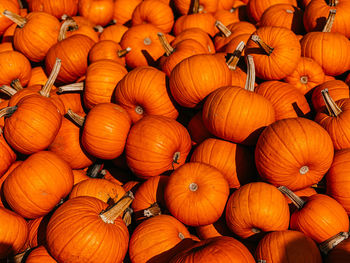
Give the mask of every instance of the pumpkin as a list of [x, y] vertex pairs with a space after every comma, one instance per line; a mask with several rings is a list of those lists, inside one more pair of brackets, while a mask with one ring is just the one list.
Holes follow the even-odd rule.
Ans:
[[256, 67], [256, 76], [265, 80], [280, 80], [291, 74], [296, 68], [300, 59], [301, 47], [296, 35], [289, 29], [287, 29], [282, 27], [268, 26], [258, 28], [252, 35], [246, 46], [245, 54], [253, 55]]
[[206, 139], [214, 136], [206, 129], [202, 120], [202, 112], [200, 111], [198, 111], [190, 120], [187, 126], [187, 129], [191, 137], [192, 143], [194, 145], [200, 144], [201, 143]]
[[282, 231], [277, 231], [269, 233], [265, 236], [262, 239], [259, 243], [256, 250], [255, 257], [258, 261], [275, 262], [281, 262], [290, 263], [294, 262], [307, 263], [322, 263], [322, 260], [320, 252], [314, 241], [310, 238], [306, 236], [302, 233], [298, 231], [288, 230]]
[[225, 217], [225, 213], [223, 213], [221, 217], [215, 222], [212, 224], [200, 226], [196, 227], [196, 232], [200, 239], [200, 240], [204, 240], [210, 238], [220, 236], [233, 236], [233, 234], [227, 226], [226, 224]]
[[6, 51], [11, 51], [15, 50], [13, 48], [12, 42], [3, 42], [5, 43], [1, 43], [0, 46], [0, 53]]
[[19, 8], [14, 1], [10, 0], [5, 0], [1, 2], [0, 7], [0, 36], [2, 36], [7, 28], [8, 28], [14, 23], [3, 14], [4, 10], [7, 10], [13, 13], [18, 14], [19, 12]]
[[269, 184], [262, 182], [252, 182], [241, 187], [230, 196], [226, 206], [226, 223], [230, 230], [240, 237], [244, 239], [262, 232], [286, 230], [288, 229], [290, 216], [288, 204], [282, 193], [275, 187]]
[[125, 108], [134, 123], [147, 115], [160, 115], [175, 119], [178, 117], [178, 112], [173, 103], [167, 90], [166, 75], [161, 71], [149, 66], [142, 66], [134, 69], [124, 76], [118, 84], [115, 90], [115, 101], [124, 108]]
[[24, 154], [29, 154], [46, 149], [53, 141], [57, 134], [61, 125], [62, 117], [55, 105], [48, 99], [40, 95], [33, 94], [23, 98], [18, 102], [16, 106], [8, 107], [1, 111], [9, 116], [5, 120], [4, 135], [9, 145], [16, 150]]
[[50, 213], [44, 216], [33, 219], [27, 221], [28, 229], [29, 229], [28, 240], [28, 245], [30, 248], [34, 248], [38, 246], [45, 245], [46, 243], [46, 231], [47, 225], [51, 217], [53, 212], [56, 209], [53, 209]]
[[218, 1], [204, 0], [196, 0], [192, 1], [188, 0], [174, 0], [174, 5], [177, 11], [182, 15], [186, 15], [192, 12], [195, 7], [198, 8], [198, 12], [209, 13], [213, 13], [217, 10], [218, 6]]
[[37, 11], [42, 11], [46, 13], [48, 13], [54, 16], [59, 19], [61, 19], [62, 15], [64, 15], [73, 16], [77, 14], [78, 10], [78, 0], [30, 0], [29, 2], [28, 0], [29, 8], [30, 12]]
[[129, 167], [135, 175], [142, 178], [146, 178], [159, 175], [169, 170], [174, 170], [184, 164], [187, 156], [191, 148], [191, 139], [185, 127], [173, 119], [163, 116], [149, 115], [144, 117], [132, 126], [128, 135], [125, 148], [127, 163]]
[[[29, 81], [27, 85], [28, 87], [36, 85], [39, 85], [44, 86], [48, 79], [44, 70], [41, 66], [36, 66], [38, 67], [33, 67], [31, 71], [31, 75]], [[52, 90], [56, 90], [57, 88], [54, 86], [52, 86]]]
[[[317, 194], [316, 190], [314, 190], [316, 189], [312, 187], [308, 187], [303, 189], [301, 189], [293, 192], [297, 195], [302, 198], [311, 196], [312, 195]], [[286, 195], [285, 197], [288, 203], [289, 204], [291, 205], [293, 203], [291, 199], [289, 199]]]
[[284, 185], [293, 190], [299, 190], [310, 186], [320, 181], [330, 167], [333, 160], [334, 149], [332, 141], [328, 133], [320, 125], [313, 121], [299, 117], [297, 118], [290, 118], [277, 121], [268, 126], [262, 133], [259, 138], [255, 150], [255, 160], [257, 169], [262, 179], [276, 186]]
[[112, 20], [113, 14], [113, 8], [114, 4], [113, 0], [102, 0], [104, 1], [97, 0], [99, 1], [93, 0], [80, 0], [78, 4], [78, 11], [80, 15], [87, 18], [93, 23], [98, 25], [105, 26]]
[[216, 21], [214, 17], [211, 13], [191, 13], [193, 14], [184, 15], [177, 18], [174, 24], [173, 28], [173, 32], [175, 36], [177, 36], [182, 32], [187, 29], [192, 28], [197, 28], [201, 29], [207, 33], [212, 37], [218, 32], [218, 31], [215, 26], [215, 21]]
[[85, 18], [79, 20], [80, 16], [71, 17], [67, 16], [62, 16], [63, 22], [62, 20], [61, 31], [65, 29], [65, 22], [69, 22], [67, 23], [70, 24], [72, 23], [67, 21], [70, 20], [75, 24], [70, 26], [66, 32], [66, 37], [69, 37], [73, 35], [78, 34], [85, 35], [91, 38], [94, 42], [98, 42], [99, 40], [99, 32], [97, 32], [97, 31], [99, 27], [90, 25], [92, 24], [89, 20], [85, 22]]
[[29, 263], [38, 263], [42, 262], [51, 263], [56, 263], [57, 261], [48, 253], [47, 249], [43, 246], [39, 246], [30, 252], [26, 258], [26, 262]]
[[208, 164], [218, 169], [222, 173], [229, 184], [229, 188], [239, 188], [240, 186], [249, 182], [255, 177], [254, 163], [253, 154], [247, 147], [222, 140], [214, 138], [208, 138], [197, 146], [191, 156], [191, 162], [199, 162]]
[[129, 254], [131, 262], [138, 263], [155, 260], [159, 256], [170, 252], [170, 256], [163, 258], [163, 262], [169, 262], [171, 256], [176, 255], [176, 246], [188, 239], [190, 239], [190, 234], [185, 226], [175, 218], [169, 215], [158, 215], [142, 222], [133, 232], [129, 244]]
[[1, 161], [0, 166], [0, 179], [2, 176], [8, 169], [11, 165], [13, 163], [16, 161], [17, 157], [16, 153], [15, 153], [7, 143], [2, 133], [0, 133], [0, 157]]
[[81, 169], [75, 169], [71, 170], [73, 171], [74, 182], [73, 185], [75, 185], [80, 182], [84, 180], [86, 180], [90, 178], [92, 178], [87, 175], [87, 174], [85, 170]]
[[129, 28], [119, 23], [117, 23], [104, 28], [104, 29], [102, 33], [100, 35], [100, 41], [103, 40], [111, 40], [117, 43], [118, 43], [121, 41], [122, 37], [124, 34], [128, 29]]
[[291, 199], [298, 209], [292, 213], [290, 220], [290, 229], [302, 232], [307, 236], [313, 239], [317, 244], [325, 241], [341, 232], [347, 232], [349, 228], [349, 219], [347, 213], [340, 203], [327, 195], [321, 194], [317, 194], [307, 197], [303, 200], [287, 188], [281, 185], [280, 190], [284, 193]]
[[102, 261], [108, 263], [121, 262], [124, 258], [128, 248], [129, 235], [128, 230], [124, 222], [119, 217], [132, 201], [132, 197], [127, 195], [115, 205], [107, 210], [108, 205], [102, 201], [96, 198], [87, 196], [82, 196], [71, 199], [67, 201], [56, 210], [48, 223], [46, 235], [48, 252], [59, 262], [100, 262]]
[[315, 87], [323, 83], [325, 75], [323, 70], [321, 66], [316, 61], [311, 58], [305, 57], [301, 57], [295, 70], [289, 75], [284, 78], [284, 81], [292, 85], [302, 93], [307, 95]]
[[198, 242], [181, 252], [173, 258], [171, 259], [170, 263], [184, 263], [207, 262], [230, 262], [234, 263], [238, 262], [245, 263], [253, 263], [255, 262], [254, 258], [247, 248], [239, 241], [231, 237], [224, 236], [220, 237], [215, 237], [211, 238]]
[[117, 22], [120, 24], [125, 24], [131, 21], [133, 10], [143, 1], [141, 0], [116, 0], [114, 1], [113, 14], [113, 21]]
[[21, 251], [26, 242], [28, 235], [28, 227], [26, 221], [19, 215], [12, 211], [2, 207], [0, 207], [0, 221], [2, 226], [7, 226], [1, 228], [0, 233], [0, 259], [6, 258], [7, 256], [11, 256], [16, 254]]
[[5, 199], [2, 188], [4, 182], [9, 175], [16, 167], [20, 165], [23, 161], [15, 161], [8, 169], [0, 178], [0, 207], [5, 207], [9, 208], [9, 207]]
[[176, 65], [172, 71], [169, 80], [169, 84], [170, 90], [174, 98], [181, 106], [191, 108], [196, 106], [209, 94], [220, 87], [230, 85], [232, 80], [232, 75], [227, 65], [216, 57], [210, 54], [198, 54], [185, 59]]
[[91, 49], [89, 53], [89, 62], [91, 63], [95, 62], [99, 60], [108, 59], [113, 60], [124, 66], [125, 66], [125, 54], [130, 51], [130, 48], [122, 49], [119, 44], [112, 40], [101, 40], [95, 44]]
[[232, 23], [240, 21], [239, 16], [238, 8], [236, 9], [232, 7], [234, 6], [230, 6], [230, 8], [226, 9], [218, 9], [213, 15], [216, 20], [221, 22], [223, 25], [227, 26]]
[[224, 211], [225, 205], [229, 195], [229, 185], [222, 173], [217, 169], [207, 164], [198, 162], [189, 162], [180, 167], [171, 174], [164, 193], [164, 197], [167, 207], [171, 214], [183, 223], [187, 225], [194, 226], [206, 225], [211, 224], [218, 220]]
[[[31, 155], [21, 164], [13, 170], [6, 179], [3, 186], [4, 197], [11, 208], [19, 214], [26, 218], [36, 218], [47, 214], [59, 203], [61, 199], [67, 196], [71, 190], [73, 185], [73, 176], [72, 171], [68, 164], [54, 153], [47, 151], [41, 151]], [[29, 182], [26, 184], [23, 182]]]

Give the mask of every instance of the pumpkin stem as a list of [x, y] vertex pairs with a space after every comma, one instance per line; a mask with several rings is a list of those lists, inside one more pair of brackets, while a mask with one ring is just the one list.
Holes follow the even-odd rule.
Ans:
[[150, 45], [152, 42], [152, 40], [148, 37], [144, 38], [143, 44], [144, 43], [146, 45]]
[[123, 57], [124, 56], [131, 51], [131, 48], [129, 47], [125, 48], [127, 49], [118, 50], [117, 53], [118, 57]]
[[23, 4], [21, 0], [17, 0], [18, 4], [19, 4], [19, 8], [22, 9], [24, 8]]
[[12, 21], [16, 24], [21, 28], [23, 28], [26, 24], [28, 21], [27, 19], [23, 17], [8, 10], [4, 10], [3, 13], [3, 15]]
[[189, 186], [190, 191], [194, 192], [198, 190], [198, 184], [194, 183], [191, 183]]
[[144, 112], [143, 108], [141, 106], [137, 105], [135, 108], [135, 112], [140, 115], [142, 115]]
[[335, 117], [337, 117], [342, 111], [340, 108], [334, 101], [330, 95], [328, 91], [328, 89], [324, 89], [320, 91], [322, 92], [321, 93], [327, 109], [330, 116]]
[[281, 186], [277, 188], [279, 190], [289, 198], [296, 206], [299, 210], [304, 206], [306, 202], [303, 200], [293, 192], [291, 190], [284, 186]]
[[96, 31], [96, 32], [101, 33], [105, 30], [104, 29], [101, 25], [97, 25], [92, 28]]
[[74, 83], [59, 87], [58, 89], [58, 93], [61, 93], [71, 91], [83, 91], [84, 89], [84, 82], [77, 82], [79, 83]]
[[6, 85], [2, 85], [4, 86], [0, 86], [0, 91], [9, 96], [10, 97], [11, 97], [17, 93], [17, 90], [16, 90], [10, 86]]
[[325, 254], [326, 254], [344, 240], [348, 238], [349, 238], [349, 232], [341, 232], [332, 237], [319, 244], [319, 250]]
[[247, 76], [245, 86], [245, 90], [249, 91], [254, 92], [255, 78], [255, 67], [254, 60], [252, 55], [248, 55], [246, 56], [247, 64]]
[[2, 109], [0, 109], [0, 118], [3, 117], [9, 117], [16, 111], [18, 107], [15, 105], [16, 106], [6, 107]]
[[154, 203], [148, 208], [143, 211], [143, 215], [146, 217], [151, 217], [156, 216], [161, 214], [161, 210], [157, 202]]
[[129, 207], [128, 206], [124, 212], [123, 217], [124, 218], [122, 218], [124, 222], [127, 225], [125, 226], [129, 226], [132, 222], [132, 219], [133, 209]]
[[53, 85], [59, 73], [61, 66], [61, 59], [57, 58], [56, 59], [56, 60], [52, 70], [45, 84], [39, 92], [40, 94], [41, 95], [45, 97], [50, 97], [50, 93]]
[[170, 44], [163, 33], [159, 32], [157, 34], [161, 44], [164, 50], [165, 50], [166, 56], [170, 56], [174, 51], [174, 49]]
[[259, 259], [258, 258], [257, 263], [267, 263], [266, 260], [263, 260]]
[[340, 0], [330, 0], [328, 5], [332, 7], [334, 7], [338, 5], [339, 1]]
[[336, 9], [331, 9], [329, 12], [329, 14], [325, 25], [322, 31], [323, 32], [331, 32], [332, 27], [335, 19]]
[[261, 230], [257, 228], [252, 228], [251, 231], [256, 234], [261, 233]]
[[97, 162], [93, 164], [87, 169], [86, 175], [91, 178], [103, 178], [106, 173], [103, 174], [101, 169], [103, 165], [103, 163], [101, 162]]
[[58, 41], [61, 41], [65, 39], [66, 38], [66, 34], [68, 30], [73, 30], [73, 31], [78, 29], [78, 25], [77, 24], [73, 18], [69, 16], [66, 16], [65, 20], [62, 24], [60, 28], [59, 36], [58, 37]]
[[67, 114], [73, 121], [76, 124], [81, 127], [83, 126], [85, 119], [85, 118], [81, 116], [76, 113], [75, 113], [70, 109], [68, 109]]
[[175, 170], [174, 165], [175, 164], [179, 164], [178, 160], [180, 157], [180, 152], [175, 152], [173, 156], [173, 160], [172, 165], [173, 170]]
[[221, 22], [222, 21], [217, 20], [216, 19], [215, 25], [223, 35], [227, 38], [233, 33]]
[[300, 78], [300, 82], [303, 84], [307, 84], [308, 82], [308, 76], [301, 76]]
[[253, 41], [259, 45], [266, 53], [269, 57], [270, 56], [274, 49], [275, 48], [273, 48], [264, 42], [257, 34], [253, 34], [251, 37], [252, 41]]
[[244, 41], [241, 41], [237, 46], [234, 52], [228, 54], [226, 59], [227, 59], [226, 63], [230, 70], [235, 70], [237, 66], [238, 62], [245, 47]]
[[131, 191], [128, 191], [119, 201], [106, 211], [102, 211], [99, 216], [105, 223], [114, 224], [114, 222], [118, 217], [124, 213], [124, 212], [129, 206], [134, 199], [134, 197]]
[[12, 81], [11, 84], [10, 84], [12, 88], [13, 88], [17, 91], [19, 91], [23, 89], [23, 88], [19, 79], [16, 79]]
[[204, 7], [201, 5], [200, 4], [199, 0], [193, 0], [193, 4], [192, 13], [195, 14], [199, 13], [203, 11]]

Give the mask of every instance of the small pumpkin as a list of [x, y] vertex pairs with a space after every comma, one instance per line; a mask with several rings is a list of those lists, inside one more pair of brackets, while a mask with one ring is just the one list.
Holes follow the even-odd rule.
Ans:
[[113, 14], [113, 8], [114, 4], [113, 0], [102, 0], [104, 1], [98, 0], [100, 1], [92, 0], [80, 0], [78, 4], [78, 11], [80, 15], [87, 18], [93, 23], [98, 25], [105, 26], [112, 20]]
[[57, 261], [48, 253], [47, 249], [43, 246], [39, 246], [31, 251], [26, 258], [26, 262], [31, 263], [38, 263], [42, 262], [51, 263], [56, 263]]

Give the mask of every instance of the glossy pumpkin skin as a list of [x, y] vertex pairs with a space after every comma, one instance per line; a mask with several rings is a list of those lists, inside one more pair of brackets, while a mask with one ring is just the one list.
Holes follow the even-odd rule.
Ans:
[[114, 221], [114, 224], [105, 223], [99, 216], [100, 212], [106, 209], [108, 205], [102, 201], [93, 197], [86, 196], [75, 198], [67, 201], [56, 210], [48, 223], [46, 235], [48, 252], [59, 262], [100, 262], [102, 261], [108, 263], [121, 262], [126, 254], [128, 247], [129, 235], [128, 230], [124, 222], [119, 218]]
[[42, 11], [51, 14], [60, 20], [63, 14], [65, 14], [69, 16], [73, 16], [77, 14], [78, 10], [78, 0], [30, 0], [29, 3], [29, 9], [31, 12], [36, 11]]
[[62, 116], [54, 104], [49, 99], [39, 95], [28, 95], [20, 100], [17, 104], [17, 110], [9, 117], [5, 119], [4, 135], [9, 145], [16, 150], [24, 154], [29, 154], [46, 149], [53, 141], [57, 134], [61, 125]]
[[[185, 226], [179, 221], [176, 218], [169, 215], [158, 215], [142, 222], [141, 224], [136, 227], [130, 239], [129, 246], [129, 253], [131, 262], [137, 263], [146, 262], [155, 258], [159, 255], [163, 254], [172, 249], [184, 239], [190, 238], [190, 234]], [[167, 258], [164, 262], [169, 262], [170, 258]]]
[[[68, 195], [72, 188], [73, 184], [73, 177], [72, 170], [65, 161], [64, 161], [54, 153], [47, 151], [41, 151], [31, 155], [20, 165], [14, 169], [6, 179], [3, 185], [3, 190], [6, 201], [14, 211], [26, 218], [36, 218], [47, 214], [59, 203], [61, 199]], [[26, 184], [23, 182], [29, 182]]]
[[[166, 171], [176, 169], [184, 164], [191, 147], [191, 139], [186, 128], [176, 121], [167, 117], [152, 115], [148, 115], [140, 120], [131, 127], [126, 143], [126, 154], [127, 164], [134, 174], [142, 178], [146, 178], [159, 175]], [[175, 162], [174, 159], [178, 151], [179, 157]]]
[[80, 142], [80, 128], [69, 120], [63, 117], [61, 126], [58, 133], [55, 138], [53, 142], [49, 145], [48, 150], [49, 150], [55, 153], [67, 162], [72, 169], [80, 169], [85, 168], [91, 165], [95, 158], [90, 155], [86, 153], [86, 151], [82, 146]]
[[241, 143], [251, 145], [255, 144], [263, 128], [267, 126], [275, 121], [275, 111], [271, 102], [262, 96], [253, 92], [245, 90], [240, 87], [230, 86], [226, 86], [216, 90], [209, 95], [204, 104], [202, 116], [204, 125], [213, 134], [222, 139], [228, 140], [235, 143]]
[[44, 246], [39, 246], [30, 252], [28, 256], [26, 258], [26, 262], [29, 263], [38, 263], [42, 262], [51, 263], [55, 263], [57, 262], [48, 252]]
[[349, 228], [349, 219], [347, 213], [340, 203], [327, 195], [321, 194], [316, 194], [306, 198], [306, 202], [302, 208], [296, 211], [291, 215], [290, 224], [290, 229], [298, 230], [313, 239], [316, 243], [320, 243], [336, 235], [340, 232], [346, 232]]
[[0, 53], [0, 60], [1, 64], [0, 73], [0, 86], [5, 85], [10, 85], [12, 81], [18, 79], [23, 87], [27, 85], [31, 76], [31, 66], [29, 60], [21, 53], [17, 51], [5, 51]]
[[281, 262], [290, 263], [294, 262], [307, 263], [322, 263], [322, 260], [320, 252], [315, 242], [310, 238], [306, 236], [302, 233], [298, 231], [288, 230], [282, 231], [277, 231], [269, 233], [259, 242], [255, 255], [256, 260], [266, 260], [266, 262]]
[[88, 65], [87, 63], [88, 53], [91, 48], [94, 44], [94, 41], [90, 38], [86, 36], [82, 35], [74, 35], [57, 43], [50, 48], [45, 59], [45, 70], [47, 74], [51, 72], [57, 57], [62, 60], [62, 65], [59, 73], [57, 79], [57, 83], [67, 84], [71, 83], [75, 81], [86, 73]]
[[288, 204], [283, 194], [275, 187], [269, 184], [261, 182], [255, 182], [244, 185], [231, 195], [227, 203], [226, 210], [226, 224], [235, 234], [243, 238], [247, 238], [256, 234], [257, 230], [263, 232], [287, 230], [289, 225], [289, 220], [290, 214]]
[[175, 66], [170, 75], [169, 82], [170, 90], [174, 98], [181, 106], [191, 108], [195, 107], [208, 95], [215, 90], [223, 86], [231, 85], [232, 78], [231, 73], [227, 65], [221, 60], [210, 54], [201, 54], [199, 55], [195, 55], [185, 59]]
[[284, 81], [292, 85], [298, 89], [301, 93], [306, 94], [318, 85], [323, 83], [325, 76], [324, 72], [322, 68], [316, 61], [311, 58], [305, 57], [301, 57], [296, 69], [291, 74], [284, 78]]
[[254, 258], [247, 248], [239, 241], [231, 237], [224, 236], [220, 237], [215, 237], [204, 240], [197, 243], [192, 246], [173, 258], [169, 263], [184, 263], [207, 262], [214, 262], [251, 263], [255, 262]]
[[239, 188], [240, 186], [249, 182], [255, 177], [254, 162], [253, 155], [250, 150], [246, 147], [226, 141], [214, 138], [208, 138], [196, 147], [194, 151], [191, 156], [191, 162], [199, 162], [208, 164], [218, 169], [222, 173], [229, 184], [229, 188]]
[[294, 86], [280, 81], [265, 81], [259, 85], [255, 88], [255, 92], [263, 96], [272, 102], [275, 110], [275, 116], [276, 120], [285, 119], [285, 118], [302, 117], [310, 113], [310, 108], [308, 103], [304, 95], [297, 90], [296, 91]]
[[265, 80], [280, 80], [291, 74], [297, 67], [301, 54], [301, 46], [295, 34], [289, 29], [281, 27], [266, 26], [260, 28], [255, 32], [263, 41], [274, 49], [270, 55], [267, 55], [255, 42], [250, 39], [247, 43], [245, 54], [249, 54], [253, 56], [256, 70], [256, 76]]
[[229, 195], [229, 187], [228, 183], [221, 172], [215, 168], [207, 164], [198, 162], [190, 162], [185, 164], [171, 174], [164, 193], [164, 197], [167, 207], [171, 214], [186, 225], [195, 226], [206, 225], [211, 224], [218, 220], [224, 211], [225, 205]]
[[91, 49], [89, 53], [89, 62], [92, 63], [98, 61], [98, 60], [107, 59], [113, 60], [124, 66], [125, 66], [125, 58], [123, 55], [122, 57], [118, 56], [118, 51], [121, 50], [121, 46], [116, 42], [112, 40], [101, 40], [95, 44]]
[[0, 230], [0, 258], [5, 258], [11, 255], [15, 255], [21, 251], [27, 240], [28, 234], [28, 227], [26, 222], [24, 218], [12, 211], [6, 208], [0, 207], [0, 222], [3, 227]]
[[18, 14], [19, 12], [19, 8], [14, 1], [10, 0], [5, 0], [1, 2], [0, 7], [0, 36], [2, 36], [6, 29], [9, 27], [13, 24], [13, 22], [2, 14], [4, 10], [8, 10], [14, 13]]
[[178, 117], [178, 112], [170, 98], [167, 89], [165, 73], [155, 68], [147, 66], [141, 66], [130, 71], [118, 84], [115, 90], [115, 101], [124, 108], [126, 109], [133, 122], [133, 123], [148, 115], [160, 115], [175, 119]]
[[263, 179], [274, 185], [279, 186], [283, 185], [292, 190], [297, 190], [305, 188], [320, 181], [330, 167], [333, 160], [333, 155], [334, 149], [332, 141], [328, 133], [320, 125], [313, 121], [303, 118], [290, 118], [277, 121], [269, 126], [263, 131], [258, 140], [255, 151], [255, 160], [258, 172]]
[[14, 163], [17, 158], [17, 156], [16, 154], [7, 143], [3, 135], [1, 133], [0, 136], [0, 161], [1, 159], [0, 168], [0, 179], [3, 175], [11, 165], [13, 163]]
[[84, 105], [89, 109], [91, 109], [98, 104], [103, 103], [110, 103], [116, 86], [119, 82], [127, 73], [127, 71], [124, 66], [112, 60], [106, 59], [108, 60], [100, 60], [93, 63], [88, 66], [86, 75], [84, 91], [83, 96]]
[[105, 26], [112, 20], [113, 14], [113, 8], [114, 4], [113, 0], [102, 0], [97, 1], [91, 0], [80, 0], [78, 6], [78, 10], [80, 15], [87, 18], [93, 23], [97, 25]]
[[350, 153], [350, 149], [343, 149], [345, 150], [336, 151], [333, 162], [331, 166], [326, 175], [326, 182], [327, 180], [326, 189], [326, 193], [333, 198], [339, 202], [345, 209], [348, 214], [350, 214], [350, 197], [349, 192], [350, 186], [350, 182], [347, 175], [350, 167], [349, 159]]

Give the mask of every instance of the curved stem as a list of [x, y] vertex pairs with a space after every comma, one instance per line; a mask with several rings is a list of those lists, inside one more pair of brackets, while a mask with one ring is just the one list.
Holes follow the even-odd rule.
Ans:
[[221, 22], [222, 21], [217, 20], [216, 19], [215, 25], [223, 35], [227, 38], [233, 33]]
[[118, 50], [117, 54], [119, 58], [120, 57], [123, 57], [124, 56], [131, 51], [131, 48], [129, 47], [125, 48], [127, 49]]
[[266, 53], [269, 57], [270, 56], [274, 49], [275, 48], [273, 48], [264, 42], [258, 35], [254, 34], [251, 37], [252, 41], [253, 41], [259, 45]]
[[192, 13], [195, 14], [199, 13], [200, 5], [199, 0], [193, 0], [193, 4]]
[[11, 84], [10, 84], [12, 88], [13, 88], [17, 91], [19, 91], [23, 89], [23, 88], [19, 79], [16, 79], [12, 81]]
[[257, 228], [252, 228], [251, 231], [256, 234], [261, 233], [261, 230]]
[[328, 89], [324, 89], [320, 91], [322, 92], [321, 93], [327, 109], [330, 116], [335, 117], [337, 117], [342, 111], [340, 107], [336, 104], [330, 95], [328, 91]]
[[129, 207], [127, 207], [124, 212], [123, 217], [124, 218], [122, 218], [124, 222], [127, 225], [125, 226], [129, 226], [132, 222], [132, 219], [133, 209]]
[[27, 19], [23, 17], [8, 10], [4, 10], [3, 13], [3, 15], [15, 23], [21, 28], [23, 28], [26, 24], [28, 21]]
[[245, 90], [247, 90], [253, 92], [254, 92], [255, 80], [255, 67], [254, 60], [252, 55], [248, 55], [246, 56], [247, 64], [247, 76], [245, 86]]
[[101, 25], [97, 25], [92, 28], [96, 31], [96, 32], [101, 33], [105, 30], [104, 29]]
[[303, 200], [293, 192], [291, 190], [284, 186], [281, 186], [277, 188], [279, 190], [289, 198], [296, 206], [299, 210], [304, 206], [306, 202]]
[[160, 214], [161, 214], [161, 210], [157, 202], [154, 203], [148, 208], [143, 211], [143, 215], [146, 217], [151, 217], [156, 216]]
[[339, 0], [330, 0], [328, 5], [332, 7], [338, 6], [337, 5], [339, 2]]
[[56, 59], [56, 60], [50, 75], [48, 78], [48, 79], [45, 84], [39, 92], [42, 96], [46, 97], [50, 97], [50, 93], [53, 85], [59, 73], [61, 66], [61, 59], [57, 58]]
[[84, 82], [77, 82], [79, 83], [74, 83], [59, 87], [58, 89], [58, 93], [60, 93], [72, 91], [83, 91], [84, 89]]
[[24, 8], [23, 4], [21, 0], [17, 0], [18, 4], [19, 4], [19, 8], [22, 9]]
[[85, 119], [85, 118], [81, 116], [76, 113], [75, 113], [70, 109], [68, 109], [67, 114], [74, 122], [76, 124], [81, 127], [83, 126]]
[[165, 50], [166, 56], [170, 56], [174, 51], [174, 49], [167, 40], [164, 34], [160, 32], [157, 33], [157, 34], [161, 44], [164, 50]]
[[336, 9], [331, 9], [329, 12], [329, 14], [325, 25], [322, 31], [323, 32], [331, 32], [332, 27], [335, 19]]
[[16, 111], [18, 107], [16, 106], [12, 106], [10, 107], [6, 107], [2, 109], [0, 109], [0, 118], [3, 117], [9, 117]]
[[2, 85], [4, 86], [0, 86], [0, 91], [7, 95], [11, 97], [17, 93], [18, 91], [10, 86], [6, 85]]
[[239, 60], [245, 47], [244, 41], [241, 41], [237, 46], [234, 52], [233, 53], [229, 53], [228, 56], [229, 56], [226, 62], [230, 70], [235, 70], [237, 66]]
[[131, 191], [128, 191], [117, 203], [107, 210], [106, 211], [102, 211], [99, 215], [100, 217], [105, 223], [114, 224], [114, 222], [118, 217], [122, 215], [127, 208], [131, 204], [134, 199], [134, 197]]
[[93, 164], [87, 169], [86, 175], [91, 178], [103, 178], [104, 174], [103, 176], [102, 171], [101, 169], [103, 165], [103, 163], [102, 162], [98, 162]]
[[66, 38], [66, 34], [69, 29], [76, 30], [78, 29], [78, 25], [77, 24], [73, 18], [69, 16], [66, 16], [64, 21], [61, 26], [58, 38], [58, 41], [61, 41], [65, 39]]
[[348, 238], [349, 238], [349, 232], [341, 232], [336, 235], [330, 238], [319, 244], [319, 249], [325, 254], [329, 254], [327, 253], [331, 250], [344, 240]]

